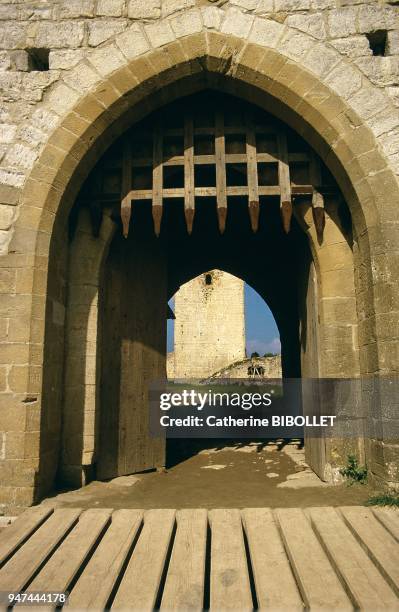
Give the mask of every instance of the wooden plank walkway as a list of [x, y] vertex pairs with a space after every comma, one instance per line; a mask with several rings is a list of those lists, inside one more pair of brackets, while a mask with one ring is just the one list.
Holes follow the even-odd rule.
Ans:
[[106, 609], [182, 611], [221, 610], [249, 611], [254, 609], [287, 610], [399, 610], [399, 511], [394, 509], [354, 507], [290, 508], [272, 510], [267, 508], [206, 510], [202, 509], [169, 510], [51, 509], [38, 506], [28, 510], [0, 534], [0, 591], [52, 592], [65, 590], [70, 594], [67, 610]]

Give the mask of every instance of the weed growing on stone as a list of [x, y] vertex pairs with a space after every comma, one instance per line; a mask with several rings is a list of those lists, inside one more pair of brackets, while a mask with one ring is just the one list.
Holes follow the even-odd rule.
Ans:
[[349, 454], [346, 467], [341, 469], [340, 472], [344, 477], [346, 477], [351, 485], [355, 483], [366, 484], [367, 482], [367, 466], [360, 466], [357, 457]]
[[399, 507], [399, 494], [387, 492], [388, 493], [384, 493], [374, 496], [370, 497], [365, 503], [366, 506], [382, 506]]

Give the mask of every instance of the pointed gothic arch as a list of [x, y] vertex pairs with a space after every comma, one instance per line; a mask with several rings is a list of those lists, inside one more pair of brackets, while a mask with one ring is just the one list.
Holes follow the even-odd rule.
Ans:
[[[275, 114], [300, 133], [323, 159], [337, 181], [351, 212], [355, 241], [354, 247], [357, 309], [360, 324], [359, 337], [360, 373], [367, 374], [390, 372], [396, 368], [394, 346], [385, 336], [386, 303], [391, 304], [390, 313], [397, 310], [398, 295], [393, 283], [385, 280], [395, 277], [389, 248], [396, 238], [398, 187], [396, 178], [381, 151], [377, 138], [356, 104], [356, 96], [348, 97], [337, 93], [338, 87], [329, 86], [327, 76], [334, 66], [346, 62], [338, 54], [305, 34], [299, 35], [306, 45], [314, 48], [314, 60], [302, 65], [299, 57], [276, 40], [283, 36], [290, 36], [289, 28], [276, 37], [276, 23], [255, 18], [245, 36], [240, 36], [224, 22], [219, 30], [208, 28], [188, 14], [181, 16], [180, 30], [176, 33], [167, 20], [157, 23], [157, 37], [147, 31], [150, 41], [127, 52], [128, 56], [113, 44], [93, 52], [86, 62], [100, 74], [100, 80], [83, 95], [70, 95], [65, 85], [60, 85], [58, 102], [53, 102], [61, 120], [44, 147], [26, 182], [22, 193], [20, 209], [8, 255], [2, 264], [13, 269], [24, 266], [27, 290], [23, 288], [21, 307], [30, 321], [19, 359], [27, 365], [26, 385], [9, 401], [19, 409], [21, 402], [33, 397], [32, 410], [40, 417], [43, 386], [60, 387], [64, 357], [57, 356], [54, 362], [58, 369], [57, 374], [43, 374], [44, 353], [63, 343], [64, 329], [65, 287], [56, 282], [63, 277], [62, 264], [68, 257], [66, 224], [72, 204], [84, 180], [106, 147], [132, 124], [153, 109], [186, 93], [197, 91], [209, 85], [248, 99], [262, 107], [273, 105]], [[37, 479], [37, 465], [30, 473], [26, 494], [27, 503], [50, 485], [53, 469], [44, 469]], [[54, 448], [59, 448], [59, 417], [54, 416], [53, 421], [40, 424], [50, 432]], [[41, 443], [42, 464], [54, 460], [54, 450], [49, 450], [37, 428], [33, 433]], [[365, 83], [360, 94], [372, 93], [372, 87]], [[59, 396], [53, 394], [48, 401], [57, 403]], [[14, 487], [21, 487], [17, 476]], [[61, 253], [60, 263], [54, 261]]]

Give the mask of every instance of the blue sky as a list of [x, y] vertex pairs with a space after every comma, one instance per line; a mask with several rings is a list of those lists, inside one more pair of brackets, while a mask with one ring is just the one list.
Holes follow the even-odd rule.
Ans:
[[[246, 347], [248, 356], [257, 351], [261, 356], [268, 352], [275, 353], [280, 353], [280, 342], [278, 330], [271, 311], [263, 300], [249, 285], [245, 284], [245, 311], [246, 333]], [[168, 334], [167, 351], [173, 351], [173, 321], [168, 320]], [[170, 302], [172, 309], [174, 305]]]
[[246, 333], [246, 345], [248, 357], [253, 352], [258, 352], [261, 356], [268, 352], [275, 353], [280, 353], [281, 349], [279, 334], [274, 318], [269, 308], [256, 291], [245, 283], [245, 311]]

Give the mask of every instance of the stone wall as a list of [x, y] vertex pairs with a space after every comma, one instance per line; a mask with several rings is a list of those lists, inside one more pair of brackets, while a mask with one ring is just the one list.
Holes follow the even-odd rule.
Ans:
[[201, 275], [181, 286], [175, 297], [174, 354], [173, 372], [176, 379], [203, 378], [211, 375], [218, 369], [245, 358], [244, 282], [235, 276], [219, 270], [212, 270]]
[[[93, 88], [110, 69], [119, 67], [126, 58], [130, 59], [148, 50], [151, 45], [159, 47], [186, 33], [215, 28], [239, 38], [246, 37], [255, 42], [262, 38], [275, 48], [282, 48], [293, 61], [300, 60], [303, 65], [325, 77], [325, 83], [345, 100], [350, 100], [353, 107], [368, 123], [393, 169], [399, 173], [399, 110], [399, 62], [398, 1], [360, 0], [233, 0], [210, 3], [205, 0], [65, 0], [8, 1], [0, 0], [0, 253], [7, 252], [18, 210], [20, 190], [61, 115], [78, 101], [81, 94]], [[373, 55], [367, 35], [378, 30], [386, 32], [385, 55]], [[2, 287], [11, 288], [16, 280], [2, 276]]]
[[174, 351], [171, 351], [167, 353], [166, 367], [167, 375], [168, 380], [169, 379], [174, 379], [175, 377], [175, 371], [174, 364], [175, 360]]

